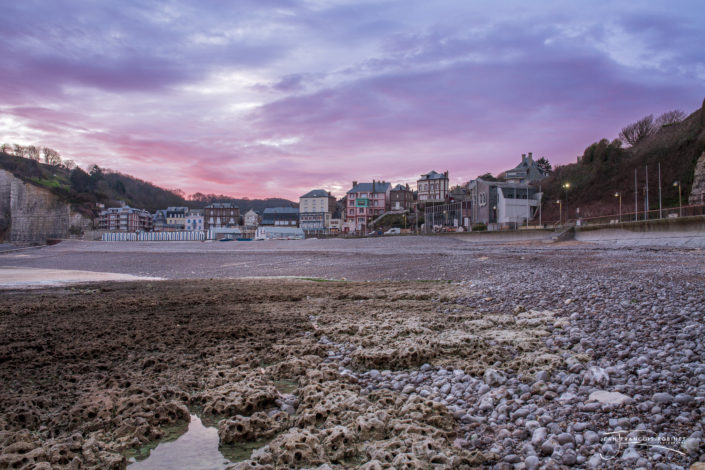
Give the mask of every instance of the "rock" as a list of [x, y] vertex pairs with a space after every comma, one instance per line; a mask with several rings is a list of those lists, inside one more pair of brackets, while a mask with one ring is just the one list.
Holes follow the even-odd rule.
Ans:
[[556, 442], [551, 439], [550, 439], [543, 442], [540, 447], [541, 453], [543, 455], [552, 455], [556, 447], [555, 443]]
[[540, 462], [539, 458], [535, 455], [531, 455], [526, 458], [524, 462], [526, 469], [527, 470], [535, 470], [539, 467], [540, 463]]
[[694, 402], [694, 398], [690, 394], [680, 393], [676, 395], [674, 399], [676, 403], [680, 404], [685, 406], [690, 405]]
[[690, 437], [685, 440], [681, 445], [681, 447], [691, 454], [697, 452], [700, 446], [701, 440], [696, 438]]
[[593, 431], [589, 430], [584, 432], [583, 437], [586, 445], [593, 445], [599, 442], [600, 439], [598, 434]]
[[593, 392], [589, 395], [589, 401], [596, 401], [602, 404], [610, 404], [621, 405], [629, 401], [632, 401], [630, 397], [619, 392], [610, 392], [601, 390]]
[[569, 433], [562, 433], [558, 435], [557, 434], [556, 439], [559, 444], [564, 445], [569, 443], [574, 444], [575, 440], [573, 436]]
[[531, 442], [534, 447], [538, 446], [545, 441], [547, 434], [547, 430], [543, 427], [539, 427], [534, 430], [532, 434]]
[[674, 398], [670, 393], [664, 392], [660, 392], [662, 393], [655, 393], [652, 398], [656, 403], [665, 404], [669, 404], [673, 402]]
[[600, 387], [604, 387], [608, 386], [610, 381], [609, 374], [602, 368], [595, 366], [591, 366], [583, 375], [583, 385], [588, 385]]
[[576, 463], [577, 455], [575, 451], [571, 449], [569, 449], [564, 452], [561, 461], [564, 465], [570, 466], [572, 466]]
[[634, 462], [639, 459], [641, 458], [641, 456], [637, 450], [633, 447], [627, 447], [621, 456], [621, 459], [628, 462]]
[[486, 384], [493, 387], [498, 386], [503, 384], [507, 381], [505, 374], [493, 368], [489, 368], [485, 370], [483, 378]]
[[[697, 162], [694, 171], [693, 182], [688, 202], [690, 205], [703, 204], [705, 203], [705, 152], [703, 152]], [[701, 111], [702, 114], [701, 119], [705, 124], [705, 112]]]
[[599, 453], [594, 453], [589, 459], [587, 463], [590, 468], [595, 468], [602, 467], [604, 462], [604, 460], [600, 457]]

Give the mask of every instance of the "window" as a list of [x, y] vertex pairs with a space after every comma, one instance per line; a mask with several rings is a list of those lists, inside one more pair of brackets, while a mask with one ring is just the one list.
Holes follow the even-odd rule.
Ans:
[[358, 213], [361, 214], [365, 213], [364, 212], [364, 207], [363, 209], [362, 207], [358, 209]]

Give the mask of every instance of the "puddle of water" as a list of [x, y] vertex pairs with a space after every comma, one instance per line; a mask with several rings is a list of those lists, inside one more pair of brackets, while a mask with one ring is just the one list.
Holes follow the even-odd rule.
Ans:
[[165, 439], [159, 443], [145, 447], [135, 452], [128, 463], [130, 470], [160, 470], [164, 469], [179, 470], [221, 470], [235, 462], [244, 460], [249, 458], [252, 451], [264, 445], [265, 441], [251, 442], [225, 446], [219, 449], [219, 440], [216, 427], [206, 427], [197, 415], [191, 415], [190, 423], [186, 426], [181, 426], [168, 429]]
[[294, 392], [298, 388], [298, 384], [297, 380], [287, 379], [278, 380], [274, 381], [274, 385], [277, 390], [281, 393], [286, 393], [290, 394]]

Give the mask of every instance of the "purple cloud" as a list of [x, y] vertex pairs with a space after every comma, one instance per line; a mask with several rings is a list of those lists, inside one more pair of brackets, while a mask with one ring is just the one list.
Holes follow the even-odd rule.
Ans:
[[77, 1], [40, 2], [31, 0], [6, 4], [0, 38], [0, 110], [8, 127], [0, 130], [0, 140], [49, 144], [83, 165], [96, 163], [187, 192], [222, 192], [239, 196], [297, 196], [316, 186], [343, 193], [352, 180], [391, 179], [409, 183], [429, 169], [449, 170], [455, 183], [488, 171], [499, 172], [516, 165], [520, 154], [531, 150], [557, 164], [571, 162], [589, 144], [603, 137], [614, 138], [622, 126], [647, 114], [679, 108], [689, 112], [700, 105], [705, 74], [705, 54], [700, 46], [705, 17], [693, 0], [635, 6], [627, 1], [598, 2], [585, 9], [550, 0], [535, 5], [522, 2], [391, 1], [381, 2], [206, 1], [126, 2], [111, 4]]

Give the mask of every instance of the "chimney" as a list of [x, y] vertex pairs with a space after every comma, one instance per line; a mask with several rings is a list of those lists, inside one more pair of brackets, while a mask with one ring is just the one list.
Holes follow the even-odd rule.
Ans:
[[528, 155], [528, 160], [530, 164], [533, 160], [532, 159], [532, 152], [529, 152]]
[[526, 159], [526, 154], [522, 154], [522, 164]]
[[448, 171], [447, 169], [444, 173], [445, 178], [448, 178]]
[[355, 188], [353, 187], [357, 186], [358, 182], [356, 181], [352, 181], [352, 187]]
[[375, 181], [373, 178], [372, 185], [372, 193], [373, 193], [377, 192], [375, 190]]

